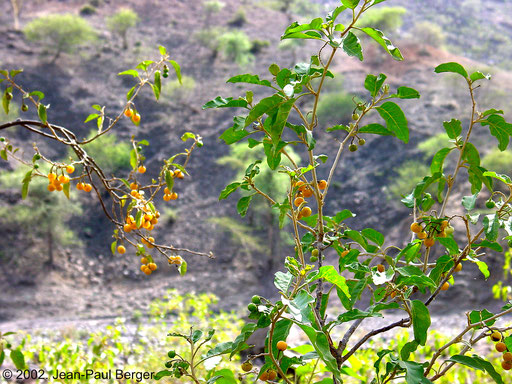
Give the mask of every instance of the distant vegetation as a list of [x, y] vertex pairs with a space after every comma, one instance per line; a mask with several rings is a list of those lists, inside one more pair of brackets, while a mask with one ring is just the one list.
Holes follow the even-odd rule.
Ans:
[[129, 29], [135, 27], [139, 20], [138, 16], [133, 10], [129, 9], [122, 9], [113, 15], [107, 18], [106, 23], [109, 30], [118, 35], [122, 38], [123, 45], [123, 49], [126, 49], [128, 46], [128, 42], [127, 33]]

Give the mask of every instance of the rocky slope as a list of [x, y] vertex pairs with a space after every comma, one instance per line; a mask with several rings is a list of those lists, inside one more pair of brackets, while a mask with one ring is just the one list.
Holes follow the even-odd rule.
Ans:
[[[255, 292], [272, 292], [267, 256], [243, 251], [230, 237], [207, 219], [218, 216], [236, 216], [232, 200], [218, 203], [218, 194], [234, 175], [230, 169], [219, 167], [214, 161], [226, 153], [226, 146], [217, 139], [221, 131], [229, 126], [233, 116], [231, 111], [200, 111], [200, 105], [218, 95], [237, 97], [242, 90], [224, 83], [228, 77], [247, 70], [212, 55], [210, 50], [195, 39], [195, 34], [207, 25], [226, 25], [240, 6], [244, 6], [247, 18], [242, 28], [252, 39], [269, 40], [270, 46], [257, 56], [250, 69], [252, 73], [265, 74], [270, 63], [289, 64], [290, 54], [277, 48], [279, 37], [286, 24], [286, 17], [281, 13], [234, 0], [225, 0], [226, 6], [207, 21], [200, 1], [106, 0], [96, 14], [86, 18], [100, 33], [100, 42], [74, 55], [63, 55], [55, 65], [40, 57], [41, 49], [26, 42], [22, 34], [11, 29], [9, 13], [0, 14], [0, 55], [2, 67], [15, 68], [22, 66], [26, 72], [20, 78], [25, 86], [44, 91], [51, 106], [48, 119], [86, 136], [89, 129], [82, 123], [92, 104], [106, 105], [108, 110], [120, 110], [131, 81], [115, 76], [118, 72], [133, 67], [142, 59], [154, 55], [159, 44], [166, 46], [181, 65], [185, 74], [195, 79], [196, 87], [185, 103], [165, 99], [156, 104], [148, 90], [136, 104], [144, 117], [140, 129], [122, 121], [115, 131], [121, 140], [127, 140], [132, 134], [151, 143], [147, 153], [148, 179], [161, 161], [182, 148], [181, 134], [189, 130], [203, 135], [205, 144], [192, 158], [189, 170], [191, 177], [179, 186], [180, 199], [173, 207], [178, 215], [157, 233], [158, 238], [176, 245], [216, 253], [217, 260], [189, 258], [189, 275], [181, 279], [175, 271], [162, 269], [148, 280], [138, 272], [138, 259], [134, 256], [111, 256], [109, 249], [111, 229], [93, 198], [80, 197], [87, 213], [86, 218], [76, 218], [72, 225], [77, 231], [84, 246], [60, 250], [57, 270], [37, 269], [29, 276], [14, 265], [7, 266], [9, 272], [0, 278], [0, 286], [5, 294], [0, 295], [0, 321], [20, 317], [31, 318], [70, 315], [88, 317], [119, 315], [136, 308], [144, 309], [151, 298], [159, 296], [164, 289], [174, 287], [185, 290], [212, 290], [224, 298], [223, 306], [237, 305]], [[415, 144], [442, 131], [442, 121], [455, 116], [467, 121], [467, 97], [461, 92], [452, 90], [452, 81], [433, 74], [433, 68], [441, 62], [459, 60], [472, 67], [479, 64], [435, 48], [398, 41], [407, 60], [398, 63], [384, 57], [373, 48], [368, 49], [365, 64], [340, 56], [333, 69], [344, 77], [344, 88], [352, 94], [364, 96], [363, 81], [367, 73], [386, 72], [392, 87], [404, 85], [416, 88], [423, 95], [420, 100], [401, 103], [410, 121], [411, 143], [407, 146], [397, 140], [384, 137], [368, 138], [368, 144], [355, 154], [345, 158], [336, 175], [338, 183], [332, 192], [334, 197], [326, 208], [329, 215], [345, 207], [358, 214], [354, 228], [373, 227], [385, 233], [389, 241], [403, 239], [410, 222], [407, 210], [387, 199], [386, 188], [397, 167], [407, 159], [421, 157]], [[105, 28], [105, 17], [122, 6], [132, 7], [142, 19], [135, 30], [129, 32], [130, 48], [123, 51], [120, 41]], [[466, 288], [468, 284], [483, 280], [476, 268], [470, 267], [463, 272], [465, 282], [449, 292], [443, 306], [447, 309], [451, 300], [464, 291], [468, 299], [465, 305], [489, 300], [490, 292]], [[77, 12], [85, 2], [50, 0], [43, 5], [28, 3], [22, 15], [22, 23], [44, 14], [55, 12]], [[511, 77], [507, 72], [495, 72], [500, 91], [510, 96], [512, 90]], [[337, 146], [330, 136], [319, 137], [318, 151], [332, 156]], [[29, 151], [33, 138], [19, 131], [12, 136], [24, 150]], [[66, 154], [62, 148], [42, 144], [45, 154], [58, 157]], [[19, 197], [17, 191], [7, 191], [2, 194], [2, 204], [14, 203]], [[23, 241], [25, 234], [11, 234], [1, 244]], [[292, 250], [284, 246], [281, 255], [272, 255], [275, 259], [283, 257]], [[482, 145], [490, 147], [492, 138], [482, 136]], [[12, 167], [2, 162], [0, 173]], [[266, 230], [256, 229], [255, 234], [263, 237]], [[484, 95], [491, 95], [498, 89], [491, 87]], [[20, 258], [29, 252], [19, 247]], [[10, 224], [0, 219], [3, 230]]]

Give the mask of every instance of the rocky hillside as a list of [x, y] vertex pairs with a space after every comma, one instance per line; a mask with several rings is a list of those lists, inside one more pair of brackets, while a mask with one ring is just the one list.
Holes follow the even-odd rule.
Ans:
[[[287, 15], [254, 4], [250, 1], [224, 0], [225, 6], [219, 12], [207, 14], [200, 1], [162, 0], [101, 1], [94, 14], [84, 17], [99, 33], [99, 42], [87, 46], [74, 55], [63, 55], [52, 64], [39, 46], [27, 42], [22, 33], [13, 29], [10, 13], [0, 13], [0, 57], [2, 67], [25, 69], [20, 78], [25, 87], [45, 91], [51, 121], [73, 129], [79, 135], [86, 136], [91, 127], [83, 124], [92, 104], [106, 105], [107, 110], [118, 111], [132, 82], [115, 74], [157, 54], [157, 45], [165, 45], [182, 67], [184, 75], [194, 79], [195, 86], [177, 97], [165, 97], [157, 104], [148, 89], [136, 103], [143, 117], [139, 129], [124, 120], [115, 130], [120, 140], [128, 140], [132, 134], [151, 143], [147, 154], [148, 180], [157, 169], [160, 162], [183, 147], [179, 137], [188, 130], [203, 135], [205, 145], [194, 154], [189, 167], [190, 177], [179, 186], [180, 199], [168, 209], [166, 225], [157, 232], [158, 238], [177, 246], [215, 252], [216, 260], [189, 258], [189, 275], [181, 279], [175, 271], [162, 268], [149, 280], [141, 276], [135, 255], [112, 256], [109, 250], [111, 227], [103, 216], [94, 198], [81, 196], [79, 200], [85, 214], [71, 219], [70, 226], [77, 235], [73, 243], [57, 249], [56, 268], [49, 268], [42, 263], [46, 250], [44, 238], [37, 239], [0, 217], [0, 230], [8, 236], [0, 238], [0, 249], [4, 253], [0, 286], [7, 295], [0, 295], [0, 321], [16, 317], [86, 316], [119, 315], [137, 308], [145, 308], [149, 300], [171, 287], [187, 290], [212, 290], [225, 298], [222, 305], [236, 304], [263, 288], [271, 291], [271, 259], [281, 259], [292, 250], [283, 242], [279, 254], [248, 250], [236, 235], [208, 219], [215, 217], [237, 217], [233, 200], [218, 202], [218, 194], [234, 176], [234, 170], [216, 165], [216, 159], [226, 154], [226, 146], [217, 139], [222, 130], [230, 126], [233, 116], [231, 111], [201, 111], [201, 104], [217, 96], [238, 96], [242, 90], [224, 83], [232, 75], [249, 71], [266, 76], [268, 66], [275, 61], [282, 66], [290, 64], [291, 52], [278, 49], [279, 37], [286, 25]], [[399, 167], [409, 159], [424, 161], [424, 156], [415, 146], [442, 131], [442, 122], [453, 117], [468, 121], [467, 95], [453, 88], [453, 79], [433, 74], [433, 68], [441, 62], [458, 60], [471, 67], [482, 66], [477, 62], [451, 54], [436, 47], [421, 45], [399, 38], [397, 42], [407, 59], [402, 63], [386, 58], [368, 42], [367, 60], [364, 64], [341, 55], [333, 67], [348, 93], [364, 97], [363, 84], [366, 73], [387, 73], [391, 87], [406, 85], [416, 88], [423, 95], [420, 100], [401, 103], [410, 121], [411, 141], [409, 145], [384, 137], [367, 138], [368, 145], [344, 160], [336, 175], [337, 182], [327, 214], [346, 208], [358, 214], [354, 227], [360, 229], [371, 226], [385, 233], [390, 241], [403, 238], [410, 223], [407, 210], [389, 198], [388, 188]], [[227, 31], [244, 31], [252, 41], [266, 42], [247, 69], [212, 52], [200, 34], [213, 26], [221, 26]], [[106, 29], [105, 18], [122, 7], [131, 7], [141, 17], [138, 26], [128, 32], [129, 47], [123, 50], [121, 40]], [[45, 2], [27, 2], [21, 16], [22, 25], [44, 14], [68, 12], [78, 14], [86, 2], [49, 0]], [[480, 95], [484, 103], [503, 108], [503, 97], [512, 93], [512, 75], [493, 69], [496, 81]], [[469, 290], [462, 283], [448, 293], [448, 301], [466, 289], [468, 304], [489, 301], [489, 292]], [[9, 135], [28, 154], [35, 137], [18, 130]], [[332, 155], [337, 147], [332, 137], [319, 137], [317, 151]], [[39, 146], [45, 154], [58, 158], [66, 156], [65, 149], [45, 143]], [[19, 190], [2, 191], [1, 205], [19, 204]], [[250, 228], [250, 236], [265, 245], [269, 235], [268, 227]], [[463, 271], [466, 282], [483, 281], [475, 266]], [[490, 149], [494, 139], [482, 132], [481, 145]], [[0, 173], [9, 171], [14, 164], [2, 162]], [[406, 2], [398, 0], [388, 2], [401, 5]], [[308, 47], [313, 54], [315, 46], [312, 42]], [[299, 52], [298, 57], [303, 60], [308, 56]], [[497, 270], [492, 279], [500, 277]]]

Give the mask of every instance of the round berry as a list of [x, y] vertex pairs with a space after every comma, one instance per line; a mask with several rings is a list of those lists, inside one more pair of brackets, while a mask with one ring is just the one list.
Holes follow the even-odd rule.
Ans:
[[489, 209], [490, 209], [494, 208], [496, 204], [495, 203], [493, 200], [489, 199], [490, 200], [486, 201], [485, 206]]
[[173, 363], [171, 362], [173, 361], [168, 361], [165, 363], [165, 367], [167, 368], [171, 368]]
[[142, 165], [138, 167], [138, 172], [142, 174], [146, 172], [146, 167]]
[[119, 245], [117, 248], [118, 253], [123, 254], [126, 252], [126, 248], [122, 245]]
[[261, 303], [261, 299], [260, 296], [255, 295], [251, 298], [251, 302], [257, 305]]
[[247, 361], [245, 362], [241, 365], [241, 367], [244, 372], [248, 372], [252, 370], [253, 368], [253, 364], [251, 362]]
[[494, 331], [491, 335], [491, 340], [495, 342], [501, 341], [502, 337], [501, 333], [497, 331]]
[[451, 285], [447, 282], [446, 282], [441, 286], [441, 290], [444, 291], [448, 290], [450, 286]]
[[462, 269], [462, 263], [458, 263], [460, 264], [456, 264], [458, 265], [456, 266], [454, 271], [456, 272], [460, 272]]
[[365, 139], [361, 138], [358, 142], [359, 146], [364, 146], [366, 142]]
[[411, 224], [410, 228], [413, 233], [418, 233], [422, 232], [422, 227], [419, 223], [415, 222]]
[[381, 264], [378, 264], [377, 266], [377, 270], [382, 273], [385, 271], [385, 266]]
[[257, 311], [257, 307], [256, 304], [252, 303], [250, 303], [247, 307], [247, 308], [250, 312], [254, 312]]
[[281, 351], [285, 351], [286, 350], [288, 346], [286, 342], [284, 341], [278, 341], [276, 345], [277, 349]]
[[354, 152], [358, 150], [358, 146], [356, 144], [353, 144], [349, 145], [349, 150], [350, 152]]
[[495, 348], [498, 352], [502, 353], [506, 351], [507, 349], [506, 344], [502, 342], [498, 342], [497, 344], [496, 342]]
[[435, 239], [431, 238], [428, 238], [424, 239], [424, 241], [425, 247], [429, 248], [433, 246], [435, 243]]
[[168, 353], [168, 357], [172, 359], [173, 358], [176, 356], [176, 352], [174, 350], [170, 350]]

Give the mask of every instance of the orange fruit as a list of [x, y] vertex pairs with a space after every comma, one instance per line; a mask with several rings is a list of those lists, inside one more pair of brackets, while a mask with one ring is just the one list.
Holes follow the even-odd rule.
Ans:
[[418, 233], [417, 236], [418, 238], [423, 240], [424, 239], [427, 237], [427, 233], [423, 231], [422, 231]]
[[164, 194], [170, 194], [171, 193], [168, 187], [165, 187], [164, 190]]
[[304, 189], [303, 192], [303, 196], [306, 198], [312, 197], [313, 193], [312, 189], [308, 187], [309, 188]]
[[260, 375], [259, 379], [262, 381], [268, 381], [269, 379], [269, 377], [268, 372], [264, 372]]
[[130, 183], [130, 186], [129, 184], [131, 190], [137, 190], [138, 188], [138, 184], [133, 182], [134, 183]]
[[498, 342], [495, 346], [496, 350], [501, 353], [506, 351], [507, 349], [506, 344], [502, 342]]
[[504, 370], [508, 370], [512, 369], [512, 362], [506, 361], [502, 361], [501, 365]]
[[147, 275], [151, 275], [152, 271], [149, 267], [146, 267], [144, 271], [143, 272]]
[[184, 175], [182, 171], [180, 170], [175, 170], [174, 172], [174, 176], [180, 179], [183, 179], [184, 177]]
[[140, 261], [141, 261], [141, 264], [146, 264], [148, 263], [148, 259], [146, 257], [142, 257]]
[[458, 263], [460, 264], [456, 264], [458, 265], [456, 266], [454, 271], [456, 272], [460, 272], [462, 269], [462, 263]]
[[119, 245], [117, 248], [118, 253], [123, 254], [126, 252], [126, 248], [122, 245]]
[[69, 174], [71, 174], [75, 171], [75, 167], [72, 165], [68, 165], [66, 168], [66, 172]]
[[148, 267], [151, 271], [155, 271], [157, 269], [157, 265], [154, 263], [150, 263], [149, 262]]
[[135, 112], [131, 118], [134, 123], [136, 124], [140, 122], [141, 118], [140, 114], [137, 112]]
[[247, 361], [245, 362], [241, 365], [241, 367], [244, 372], [248, 372], [252, 370], [253, 368], [253, 364], [251, 362]]
[[286, 342], [281, 340], [282, 341], [278, 341], [276, 345], [277, 349], [281, 351], [285, 351], [287, 348], [287, 344]]
[[55, 173], [50, 173], [48, 174], [48, 178], [51, 182], [52, 181], [56, 180], [57, 176]]
[[76, 189], [79, 190], [83, 190], [84, 188], [84, 184], [81, 182], [80, 182], [76, 184]]
[[326, 180], [320, 180], [318, 183], [318, 187], [320, 190], [324, 190], [326, 188], [327, 184]]
[[444, 291], [445, 291], [449, 289], [450, 285], [448, 282], [446, 282], [442, 285], [441, 290]]
[[505, 352], [503, 355], [503, 360], [507, 362], [512, 362], [512, 353], [510, 352]]
[[50, 192], [56, 191], [54, 190], [56, 189], [55, 186], [53, 184], [49, 184], [47, 188]]
[[83, 188], [84, 191], [87, 192], [91, 192], [92, 188], [92, 185], [88, 183], [86, 183]]
[[383, 271], [384, 273], [385, 269], [384, 265], [380, 264], [377, 265], [377, 270], [382, 273]]
[[297, 197], [294, 201], [294, 205], [297, 207], [301, 205], [304, 201], [304, 198], [300, 197]]
[[301, 209], [300, 214], [303, 217], [309, 217], [312, 213], [312, 211], [310, 207], [306, 206]]
[[57, 180], [61, 183], [64, 184], [66, 183], [66, 177], [65, 175], [62, 175], [58, 176]]
[[131, 227], [131, 225], [129, 224], [125, 224], [123, 227], [124, 231], [128, 233], [129, 232], [132, 230]]
[[164, 194], [163, 198], [165, 202], [166, 201], [170, 201], [171, 199], [171, 195], [167, 194]]
[[126, 110], [125, 108], [124, 115], [126, 116], [130, 118], [131, 118], [133, 114], [133, 110], [131, 108], [127, 108]]
[[392, 292], [391, 292], [390, 296], [391, 298], [395, 298], [396, 296], [396, 292], [394, 291]]
[[448, 227], [449, 223], [448, 220], [443, 220], [441, 223], [441, 230], [443, 230]]
[[267, 371], [268, 375], [268, 380], [273, 381], [277, 378], [277, 372], [275, 370], [271, 369]]
[[170, 199], [172, 200], [176, 200], [178, 198], [178, 194], [176, 192], [172, 192], [170, 195]]
[[57, 191], [62, 191], [63, 189], [63, 188], [62, 184], [58, 183], [60, 184], [55, 184], [55, 187]]
[[344, 250], [341, 254], [341, 256], [342, 258], [346, 256], [351, 251], [347, 250]]
[[142, 273], [143, 271], [144, 273], [147, 268], [147, 266], [145, 265], [141, 265], [140, 270], [141, 268]]
[[424, 241], [425, 247], [429, 248], [432, 247], [435, 243], [435, 239], [431, 238], [426, 238]]
[[138, 167], [138, 172], [142, 174], [146, 172], [146, 167], [142, 165]]
[[411, 224], [410, 228], [413, 233], [420, 233], [422, 231], [422, 227], [419, 223], [415, 222]]

